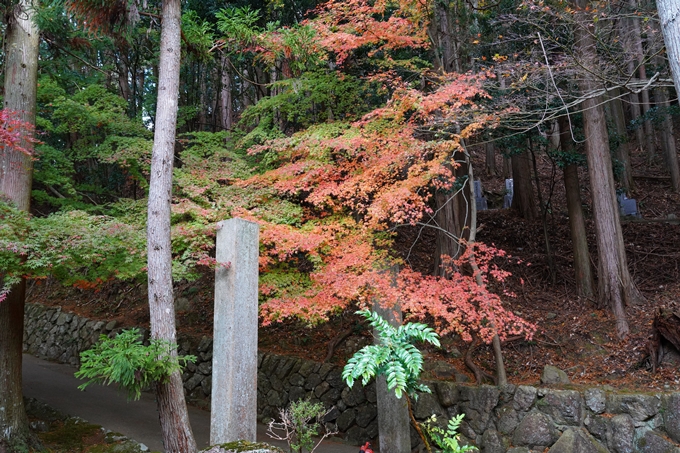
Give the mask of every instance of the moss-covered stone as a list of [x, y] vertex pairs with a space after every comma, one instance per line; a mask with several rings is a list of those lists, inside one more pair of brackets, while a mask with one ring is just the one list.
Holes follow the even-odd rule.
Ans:
[[200, 451], [203, 453], [241, 453], [245, 452], [256, 453], [284, 453], [283, 449], [261, 442], [251, 442], [243, 440], [212, 446]]

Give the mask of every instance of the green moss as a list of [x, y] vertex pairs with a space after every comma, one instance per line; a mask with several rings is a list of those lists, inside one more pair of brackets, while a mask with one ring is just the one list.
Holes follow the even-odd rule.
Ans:
[[[230, 452], [237, 452], [235, 453], [263, 450], [267, 450], [273, 452], [283, 453], [285, 452], [281, 449], [263, 442], [251, 442], [243, 440], [238, 440], [238, 441], [217, 445], [221, 448]], [[207, 451], [213, 447], [209, 447], [209, 448], [202, 451]]]
[[81, 420], [75, 419], [68, 419], [67, 421], [59, 425], [54, 429], [48, 432], [38, 435], [44, 443], [55, 448], [55, 451], [79, 451], [84, 448], [86, 439], [91, 438], [101, 433], [101, 426], [90, 424]]

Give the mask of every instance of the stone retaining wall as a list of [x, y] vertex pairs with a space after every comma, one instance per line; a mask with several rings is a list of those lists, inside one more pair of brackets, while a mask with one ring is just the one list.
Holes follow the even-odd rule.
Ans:
[[[442, 421], [459, 413], [467, 414], [459, 430], [466, 439], [472, 441], [485, 453], [523, 453], [544, 451], [548, 448], [549, 453], [634, 453], [680, 453], [680, 393], [636, 394], [615, 392], [612, 388], [603, 387], [574, 390], [509, 385], [502, 388], [490, 386], [473, 386], [447, 381], [429, 382], [432, 394], [422, 394], [414, 405], [415, 418], [424, 420], [434, 413]], [[326, 421], [337, 424], [347, 440], [360, 443], [377, 436], [377, 415], [375, 386], [347, 388], [341, 378], [341, 368], [331, 364], [321, 364], [297, 358], [260, 353], [258, 361], [258, 412], [260, 419], [276, 417], [279, 409], [300, 398], [322, 401], [327, 407], [333, 407]], [[23, 349], [37, 356], [77, 365], [79, 352], [91, 346], [101, 334], [112, 335], [120, 331], [114, 322], [94, 321], [63, 312], [59, 309], [30, 304], [26, 309], [26, 329]], [[186, 339], [180, 340], [180, 353], [197, 355], [197, 363], [189, 365], [182, 376], [189, 400], [206, 406], [211, 390], [212, 340], [204, 337], [197, 345]], [[412, 429], [412, 441], [417, 444], [417, 437]]]

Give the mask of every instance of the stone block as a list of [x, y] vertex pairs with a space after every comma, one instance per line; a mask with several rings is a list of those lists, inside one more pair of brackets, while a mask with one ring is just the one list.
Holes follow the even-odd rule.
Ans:
[[497, 426], [498, 431], [506, 435], [511, 435], [520, 422], [519, 417], [516, 411], [512, 407], [508, 405], [498, 409], [496, 412], [496, 417], [498, 421]]
[[320, 401], [324, 403], [328, 407], [333, 405], [337, 403], [340, 398], [341, 394], [340, 389], [335, 388], [331, 388], [320, 397]]
[[481, 451], [483, 453], [506, 453], [507, 449], [507, 443], [500, 434], [496, 430], [492, 429], [487, 429], [482, 436], [481, 445], [482, 446]]
[[606, 405], [606, 411], [614, 414], [629, 413], [635, 422], [643, 422], [651, 419], [659, 413], [661, 406], [661, 401], [659, 397], [655, 395], [631, 394], [609, 394]]
[[584, 420], [584, 425], [593, 436], [599, 440], [603, 442], [607, 442], [608, 435], [609, 429], [609, 418], [599, 415], [588, 415]]
[[346, 387], [342, 390], [341, 396], [342, 400], [348, 407], [352, 407], [357, 406], [365, 402], [366, 398], [363, 387], [360, 382], [355, 382], [352, 388]]
[[559, 434], [552, 420], [546, 415], [540, 412], [534, 410], [528, 414], [520, 423], [514, 433], [513, 438], [513, 445], [520, 446], [526, 446], [530, 448], [537, 447], [547, 447], [553, 444], [558, 439]]
[[514, 397], [514, 409], [522, 411], [527, 411], [531, 409], [537, 398], [537, 390], [535, 387], [527, 386], [519, 386], [516, 391]]
[[553, 418], [556, 424], [561, 425], [580, 426], [583, 419], [583, 404], [580, 392], [569, 390], [554, 390], [550, 389], [543, 398], [538, 401], [537, 405], [540, 410]]
[[637, 451], [641, 453], [680, 453], [680, 448], [672, 442], [664, 438], [659, 434], [650, 430], [648, 430], [639, 436], [636, 443]]
[[365, 428], [376, 418], [377, 414], [377, 410], [376, 406], [371, 404], [367, 404], [357, 408], [356, 418], [356, 422], [359, 427]]
[[590, 388], [585, 390], [584, 394], [586, 407], [596, 414], [600, 414], [604, 412], [606, 405], [606, 394], [603, 389], [594, 388]]
[[557, 441], [548, 451], [548, 453], [610, 453], [607, 449], [586, 431], [583, 429], [577, 429], [571, 428], [564, 432]]
[[340, 414], [336, 422], [339, 430], [344, 432], [348, 430], [354, 423], [356, 418], [356, 410], [353, 408], [349, 408]]
[[569, 384], [570, 381], [566, 373], [558, 368], [551, 365], [546, 365], [541, 376], [540, 380], [542, 384]]
[[439, 403], [435, 395], [427, 393], [421, 393], [418, 398], [414, 403], [413, 406], [414, 417], [418, 420], [425, 420], [433, 415], [441, 416], [446, 413]]
[[459, 397], [459, 393], [458, 388], [456, 384], [451, 382], [442, 381], [436, 384], [436, 392], [440, 402], [443, 407], [447, 407], [455, 405], [458, 401]]
[[611, 418], [610, 422], [611, 432], [611, 440], [610, 446], [614, 453], [633, 453], [635, 450], [634, 445], [635, 425], [631, 416], [627, 414], [619, 414]]
[[672, 393], [672, 394], [665, 396], [663, 400], [663, 407], [664, 427], [670, 438], [676, 442], [680, 442], [680, 393]]

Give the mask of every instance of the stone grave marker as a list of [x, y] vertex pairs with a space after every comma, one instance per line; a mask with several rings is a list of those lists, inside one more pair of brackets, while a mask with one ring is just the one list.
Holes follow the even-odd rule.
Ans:
[[637, 204], [636, 199], [630, 199], [624, 194], [619, 194], [617, 197], [621, 217], [622, 216], [631, 216], [640, 217], [637, 209]]
[[477, 212], [478, 211], [488, 210], [488, 204], [487, 200], [484, 196], [482, 188], [481, 181], [477, 179], [474, 183], [474, 194]]
[[242, 440], [255, 442], [257, 417], [258, 275], [259, 224], [235, 218], [218, 223], [216, 246], [216, 259], [218, 263], [215, 278], [214, 332], [213, 353], [210, 441], [211, 445], [221, 444]]
[[513, 179], [506, 179], [505, 181], [505, 185], [506, 193], [504, 197], [503, 206], [504, 210], [511, 207], [514, 191]]

